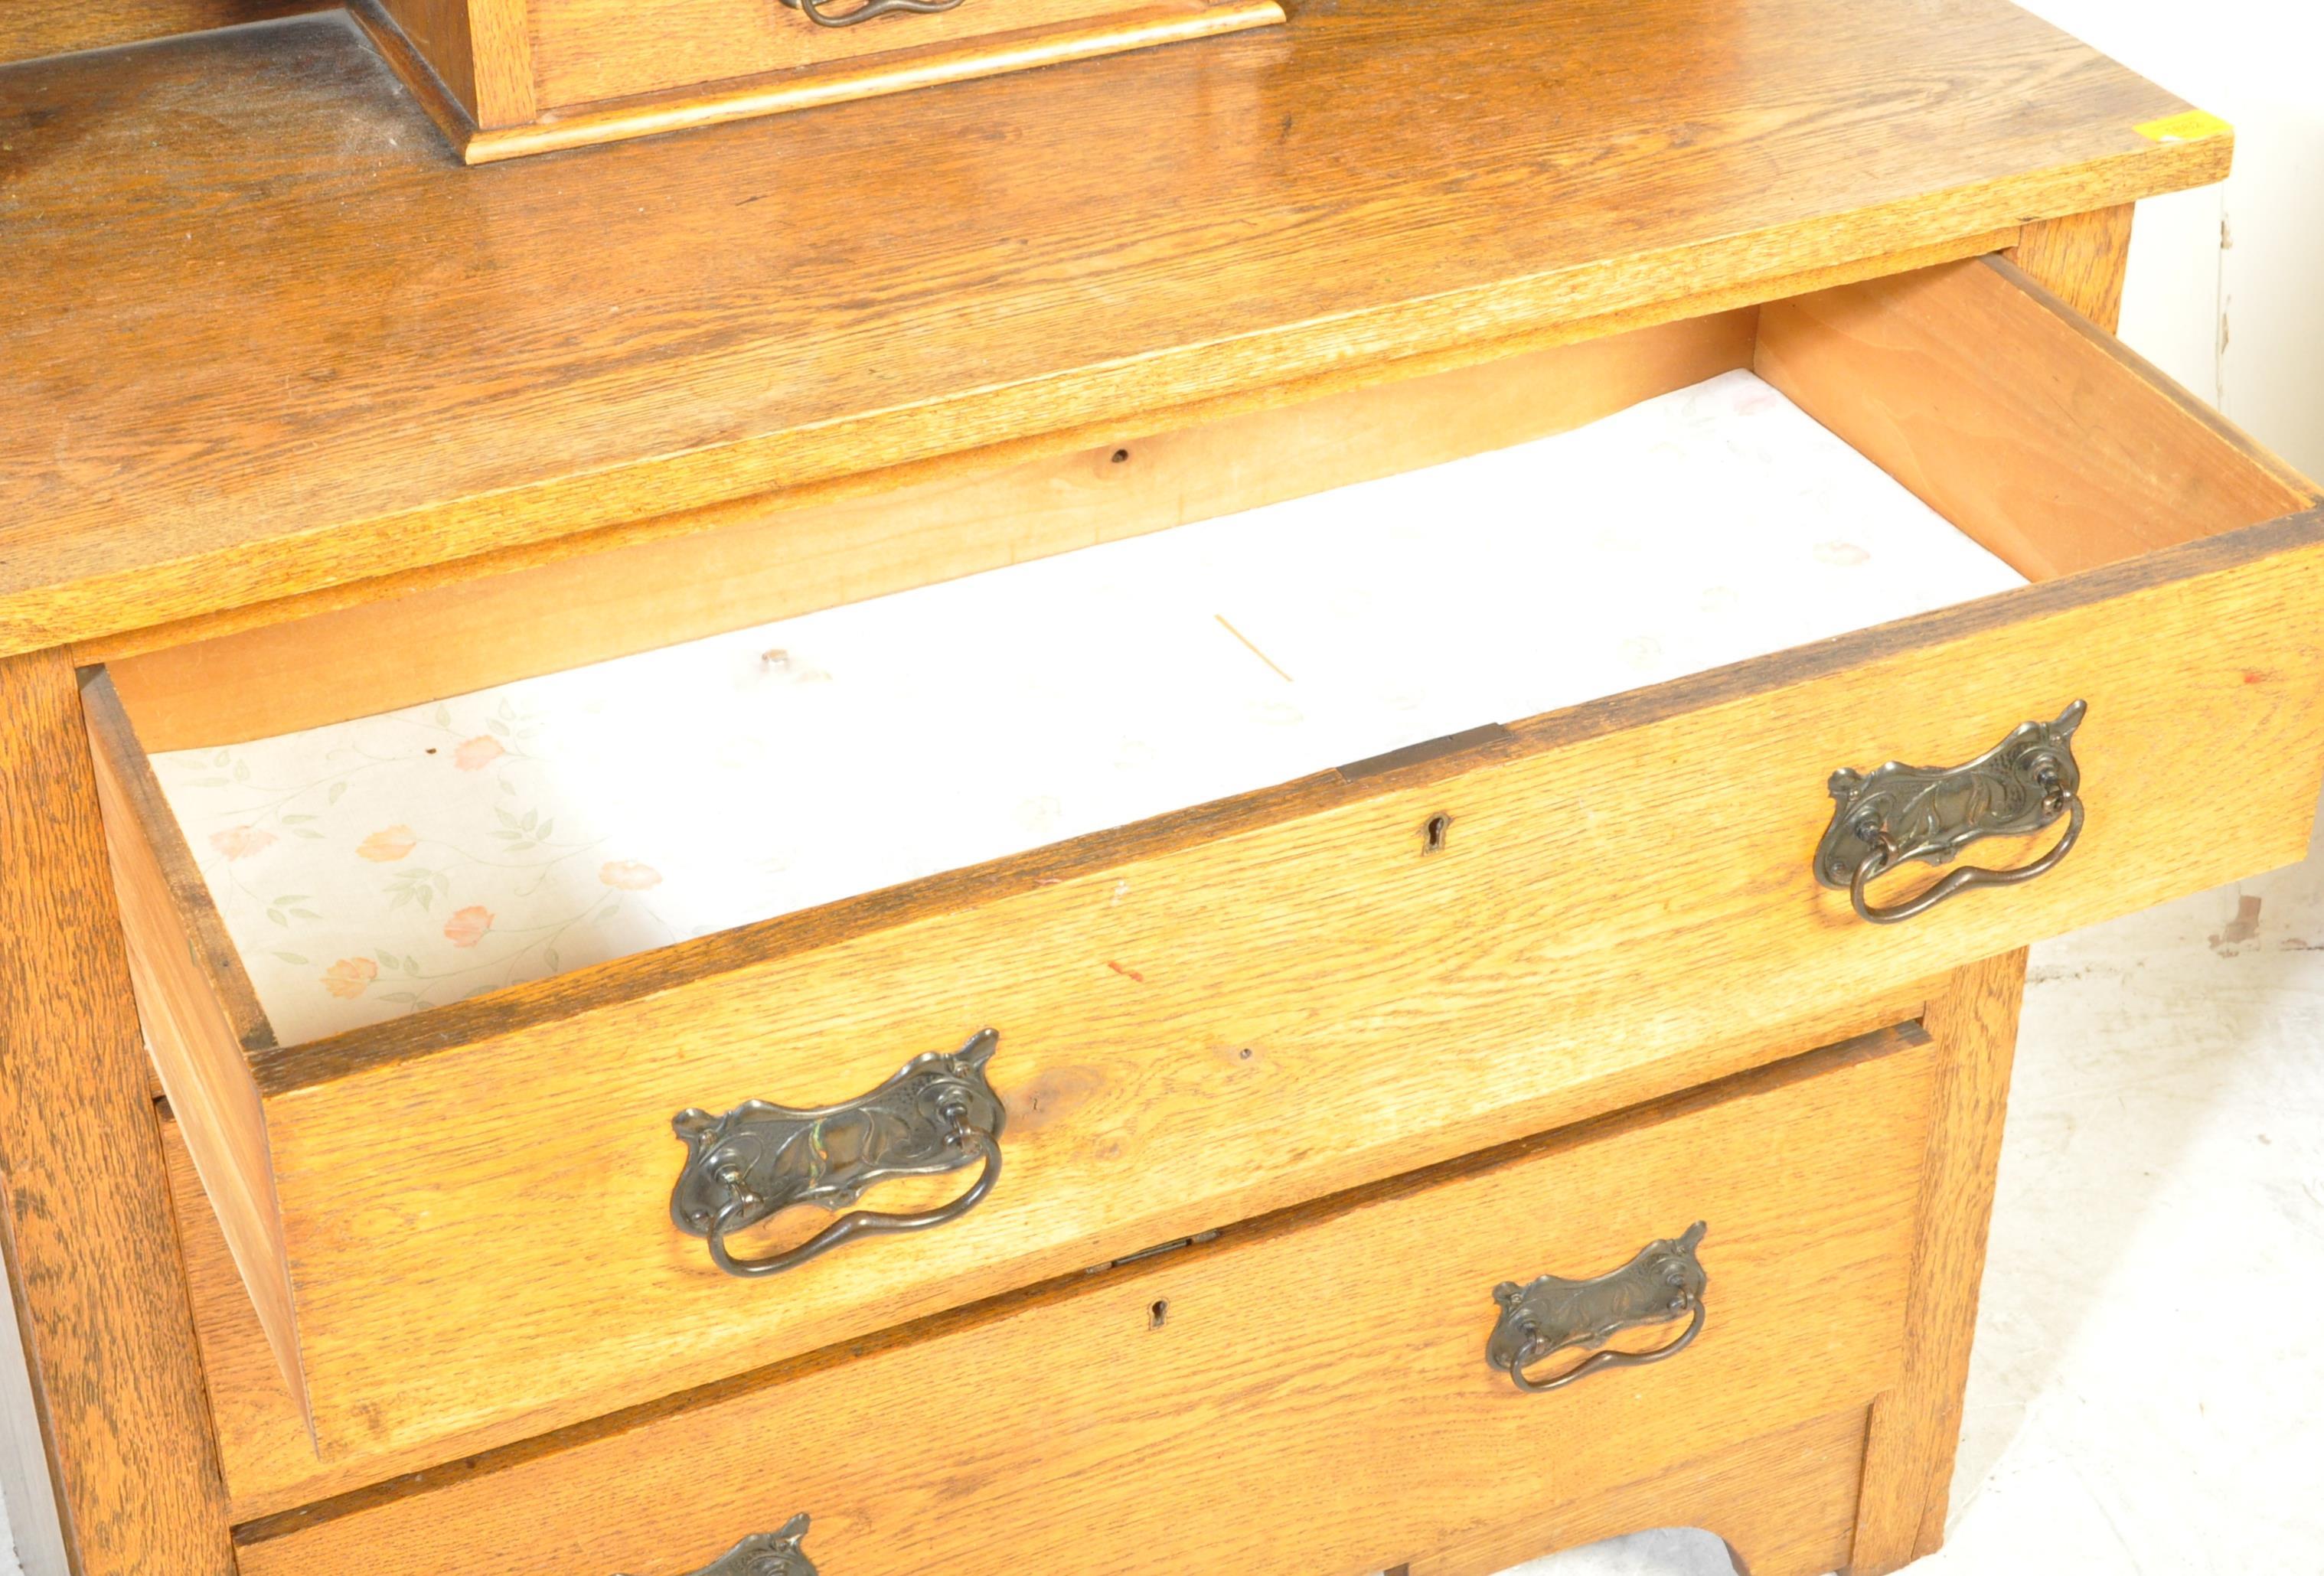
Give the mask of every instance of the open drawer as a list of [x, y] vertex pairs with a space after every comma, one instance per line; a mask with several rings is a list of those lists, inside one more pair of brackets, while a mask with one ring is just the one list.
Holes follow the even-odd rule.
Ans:
[[[249, 1299], [198, 1275], [195, 1297], [238, 1516], [675, 1391], [1241, 1219], [1720, 1076], [1895, 1018], [1904, 982], [2302, 855], [2324, 764], [2324, 528], [2314, 490], [2002, 262], [1962, 263], [1378, 389], [1019, 472], [574, 563], [130, 660], [88, 689], [139, 981], [163, 1086]], [[1444, 739], [1225, 797], [298, 1044], [276, 1044], [140, 749], [224, 744], [902, 587], [1519, 442], [1737, 370], [1752, 370], [2032, 585], [1899, 619], [1824, 597], [1805, 629], [1831, 637], [1527, 717], [1484, 708]], [[784, 1258], [835, 1216], [805, 1207], [758, 1226], [752, 1202], [806, 1187], [832, 1212], [927, 1212], [930, 1228]], [[1980, 831], [1956, 863], [2042, 873], [2006, 890], [1960, 890], [1900, 923], [1873, 923], [1940, 875], [1907, 855]], [[1854, 780], [1893, 760], [1975, 771]], [[1165, 484], [1108, 493], [1153, 455]], [[283, 1377], [261, 1383], [246, 1359], [260, 1336]]]

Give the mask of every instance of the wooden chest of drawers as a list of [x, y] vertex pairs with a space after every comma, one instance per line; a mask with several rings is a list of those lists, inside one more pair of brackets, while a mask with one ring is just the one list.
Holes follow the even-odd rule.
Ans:
[[[1761, 1575], [1895, 1569], [1939, 1535], [2026, 944], [2301, 856], [2324, 770], [2324, 525], [2317, 491], [2112, 339], [2128, 201], [2221, 172], [2225, 132], [1998, 3], [1942, 29], [1772, 0], [1744, 28], [1694, 6], [1508, 7], [1457, 32], [1373, 0], [1237, 41], [471, 172], [426, 141], [355, 32], [330, 17], [0, 69], [0, 122], [33, 153], [8, 214], [37, 297], [0, 493], [5, 811], [7, 1235], [69, 1539], [84, 1571], [582, 1573], [779, 1571], [1475, 1572], [1636, 1525], [1709, 1524]], [[405, 880], [425, 827], [328, 844], [336, 767], [309, 803], [235, 753], [290, 733], [946, 583], [965, 633], [928, 660], [976, 660], [978, 620], [1036, 618], [1005, 588], [1109, 552], [1133, 607], [1212, 535], [1203, 594], [1303, 595], [1223, 567], [1301, 503], [1328, 551], [1358, 554], [1357, 520], [1420, 515], [1342, 587], [1388, 645], [1530, 612], [1461, 585], [1517, 571], [1524, 530], [1596, 530], [1669, 588], [1678, 452], [1650, 451], [1634, 500], [1544, 456], [1727, 378], [1787, 410], [1848, 486], [1772, 512], [1835, 575], [1867, 555], [1815, 502], [1904, 510], [1996, 594], [1792, 588], [1778, 638], [1596, 688], [1451, 661], [1428, 734], [1387, 731], [1362, 759], [1223, 775], [1070, 834], [987, 828], [768, 918], [422, 1001], [409, 949], [291, 946], [328, 882]], [[724, 48], [678, 28], [643, 62], [575, 45], [611, 14], [542, 0], [527, 14], [534, 79], [586, 99], [693, 82]], [[989, 779], [1038, 797], [1039, 768], [978, 751], [938, 760], [902, 802], [924, 841]], [[368, 1014], [317, 1037], [269, 1013], [262, 953]], [[1065, 660], [1157, 694], [1168, 657], [1084, 621]], [[191, 291], [142, 263], [186, 225], [258, 284]], [[519, 924], [423, 872], [414, 898], [455, 950]], [[235, 107], [216, 146], [118, 154], [206, 92]], [[197, 835], [184, 808], [193, 750], [254, 807]], [[507, 722], [461, 746], [445, 780], [485, 793], [524, 742]], [[1886, 72], [1941, 55], [1975, 106], [1901, 107]], [[1583, 559], [1530, 558], [1546, 619], [1587, 607]], [[792, 66], [789, 23], [770, 0], [733, 72]], [[1220, 612], [1218, 627], [1317, 713], [1338, 705]], [[1102, 718], [1057, 706], [1058, 759], [1114, 747]], [[183, 354], [157, 372], [124, 327], [168, 309]], [[1593, 86], [1509, 69], [1590, 41]], [[1775, 124], [1771, 108], [1820, 92], [1856, 117]], [[1078, 201], [1117, 178], [1129, 209], [1093, 229]], [[798, 169], [862, 170], [853, 186], [784, 187]], [[51, 334], [79, 334], [77, 371], [39, 361]], [[602, 884], [641, 890], [662, 872], [613, 860]], [[1738, 176], [1754, 160], [1802, 171], [1796, 190]], [[1458, 532], [1504, 499], [1513, 536]], [[317, 142], [395, 124], [358, 158]], [[552, 838], [509, 807], [504, 849]], [[254, 203], [298, 244], [222, 217]], [[1524, 514], [1570, 488], [1598, 512]]]

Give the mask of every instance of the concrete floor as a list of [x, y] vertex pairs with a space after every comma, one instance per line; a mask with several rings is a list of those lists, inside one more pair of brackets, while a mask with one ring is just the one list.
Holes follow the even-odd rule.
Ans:
[[[1932, 1576], [2324, 1572], [2324, 852], [2303, 866], [2066, 937], [2034, 953], [1948, 1549], [1915, 1571]], [[1696, 1532], [1655, 1532], [1533, 1562], [1511, 1576], [1729, 1576], [1717, 1541]], [[19, 1576], [1, 1538], [0, 1576]]]

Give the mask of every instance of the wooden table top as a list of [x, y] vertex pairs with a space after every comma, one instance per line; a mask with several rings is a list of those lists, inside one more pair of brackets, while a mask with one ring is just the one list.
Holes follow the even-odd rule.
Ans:
[[971, 450], [1133, 419], [1683, 299], [1760, 300], [1793, 276], [2210, 181], [2226, 172], [2228, 135], [2160, 142], [2136, 129], [2188, 106], [2003, 0], [1496, 0], [1454, 12], [1401, 0], [1296, 0], [1291, 27], [654, 139], [466, 170], [339, 13], [0, 69], [0, 652], [78, 641], [735, 500]]

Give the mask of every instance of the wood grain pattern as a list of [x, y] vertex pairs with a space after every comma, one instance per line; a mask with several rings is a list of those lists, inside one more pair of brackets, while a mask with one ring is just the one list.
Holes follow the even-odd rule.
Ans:
[[[181, 1121], [204, 1194], [213, 1208], [294, 1405], [306, 1415], [306, 1389], [300, 1361], [294, 1304], [263, 1111], [247, 1059], [250, 1034], [244, 1022], [257, 1004], [125, 715], [101, 672], [82, 687], [97, 788], [138, 1010], [161, 1086]], [[262, 1016], [256, 1020], [263, 1046], [272, 1043]]]
[[1407, 1563], [1403, 1576], [1497, 1576], [1532, 1558], [1645, 1528], [1685, 1525], [1718, 1530], [1745, 1576], [1824, 1576], [1845, 1566], [1849, 1556], [1867, 1421], [1863, 1412], [1848, 1412], [1812, 1421], [1623, 1486], [1584, 1502], [1513, 1516], [1489, 1535]]
[[[1907, 1028], [1670, 1104], [1540, 1140], [1485, 1167], [1415, 1178], [1315, 1214], [1257, 1225], [853, 1360], [819, 1364], [556, 1448], [514, 1451], [243, 1534], [243, 1575], [565, 1576], [574, 1571], [691, 1570], [798, 1508], [813, 1512], [817, 1562], [861, 1576], [1075, 1569], [1140, 1576], [1214, 1568], [1261, 1576], [1377, 1568], [1431, 1553], [1525, 1507], [1563, 1505], [1863, 1403], [1896, 1373], [1933, 1059], [1925, 1037]], [[1523, 1395], [1481, 1359], [1496, 1282], [1545, 1273], [1600, 1274], [1697, 1218], [1711, 1222], [1702, 1257], [1711, 1278], [1706, 1332], [1677, 1360], [1588, 1380], [1552, 1397]], [[949, 1424], [920, 1448], [896, 1449], [871, 1420]], [[979, 1426], [998, 1403], [1038, 1427]]]
[[2078, 317], [2007, 263], [1990, 260], [1943, 267], [1774, 303], [1762, 310], [1756, 371], [1953, 522], [2030, 578], [2050, 578], [2278, 516], [2315, 503], [2317, 492], [2167, 377]]
[[212, 1449], [147, 1077], [72, 669], [59, 653], [0, 659], [0, 1232], [24, 1351], [34, 1379], [61, 1521], [80, 1576], [233, 1576], [223, 1486]]
[[2118, 330], [2128, 255], [2135, 218], [2135, 205], [2123, 204], [2081, 215], [2027, 226], [2008, 255], [2019, 268], [2097, 326], [2110, 333]]
[[[474, 111], [476, 124], [487, 130], [532, 122], [540, 109], [534, 54], [531, 0], [466, 0], [475, 94]], [[649, 28], [633, 40], [632, 48], [645, 53], [657, 50], [660, 41]]]
[[1941, 1052], [1907, 1318], [1908, 1343], [1903, 1380], [1873, 1408], [1850, 1576], [1884, 1576], [1940, 1547], [1960, 1432], [2024, 984], [2025, 954], [2020, 950], [1960, 971], [1930, 1004], [1924, 1024]]
[[0, 7], [0, 63], [37, 59], [43, 56], [131, 44], [174, 35], [230, 26], [325, 8], [336, 0], [10, 0]]
[[[0, 69], [0, 120], [18, 152], [9, 208], [14, 302], [0, 346], [0, 649], [35, 649], [733, 500], [1289, 384], [2118, 203], [2217, 177], [2230, 140], [2153, 143], [2132, 128], [2186, 106], [2001, 0], [1956, 0], [1939, 13], [1807, 0], [1591, 0], [1478, 8], [1457, 29], [1400, 0], [1305, 6], [1288, 26], [880, 101], [467, 171], [447, 158], [378, 58], [340, 16]], [[155, 141], [156, 116], [200, 117], [205, 136]], [[798, 171], [837, 169], [847, 182], [800, 182]]]
[[108, 674], [99, 669], [84, 677], [82, 701], [116, 882], [135, 881], [139, 896], [134, 905], [124, 899], [124, 921], [134, 969], [141, 951], [174, 972], [182, 961], [201, 980], [214, 1004], [202, 1016], [214, 1018], [235, 1055], [273, 1048], [275, 1036], [189, 846], [152, 771], [146, 746]]
[[[1741, 1064], [1799, 1013], [2301, 856], [2324, 760], [2324, 518], [2311, 515], [1519, 725], [1505, 740], [1354, 782], [1327, 776], [261, 1057], [309, 1374], [327, 1461], [587, 1404], [600, 1410], [1409, 1166]], [[970, 1217], [897, 1253], [838, 1254], [790, 1274], [779, 1301], [719, 1276], [662, 1219], [673, 1162], [669, 1114], [757, 1097], [814, 1104], [868, 1090], [912, 1053], [955, 1045], [982, 1022], [1001, 1028], [996, 1082], [1014, 1110], [1009, 1184]], [[1967, 759], [2075, 697], [2090, 706], [2077, 744], [2092, 816], [2077, 855], [2034, 886], [1950, 903], [1904, 928], [1862, 926], [1807, 870], [1835, 765]], [[1415, 830], [1442, 811], [1464, 828], [1448, 851], [1422, 859]], [[2210, 792], [2217, 760], [2239, 761], [2236, 794]], [[1543, 980], [1554, 981], [1559, 1011], [1536, 1011]], [[1621, 814], [1604, 812], [1606, 784], [1624, 785]]]
[[1638, 401], [1750, 364], [1755, 317], [1745, 310], [1533, 353], [1149, 437], [1129, 435], [1061, 456], [891, 493], [770, 513], [766, 519], [495, 576], [425, 587], [417, 594], [116, 660], [107, 668], [149, 749], [166, 751], [246, 741], [457, 694], [1223, 514], [1514, 444], [1579, 426]]
[[[1117, 0], [1106, 14], [1020, 32], [975, 33], [952, 41], [863, 53], [840, 50], [825, 63], [733, 78], [660, 92], [556, 109], [535, 123], [456, 136], [463, 160], [475, 164], [829, 106], [1169, 44], [1188, 42], [1283, 23], [1286, 16], [1277, 0]], [[631, 59], [643, 68], [659, 64], [662, 38], [648, 33], [651, 48], [631, 50]], [[773, 22], [782, 15], [753, 2], [749, 14]], [[859, 36], [851, 32], [820, 36], [847, 40]]]
[[[244, 1524], [447, 1462], [464, 1460], [567, 1425], [585, 1425], [609, 1405], [602, 1401], [570, 1404], [392, 1446], [376, 1445], [327, 1461], [318, 1459], [299, 1406], [285, 1386], [211, 1210], [205, 1204], [178, 1123], [164, 1128], [204, 1369], [210, 1379], [233, 1521]], [[1724, 1069], [1789, 1055], [1918, 1017], [1939, 981], [1889, 987], [1815, 1012], [1755, 1041], [1748, 1053], [1729, 1046], [1710, 1059], [1683, 1062], [1666, 1077], [1637, 1085], [1646, 1095], [1677, 1090]], [[681, 1384], [676, 1378], [636, 1390], [638, 1396], [662, 1394]], [[835, 1350], [855, 1350], [881, 1335], [866, 1335]], [[1286, 1201], [1302, 1197], [1298, 1189], [1286, 1189], [1277, 1196]], [[1600, 1101], [1573, 1106], [1577, 1112], [1599, 1108]], [[1102, 1262], [1115, 1250], [1085, 1256]]]
[[408, 41], [412, 57], [424, 61], [438, 84], [472, 120], [478, 115], [477, 68], [467, 0], [376, 0], [379, 8]]

